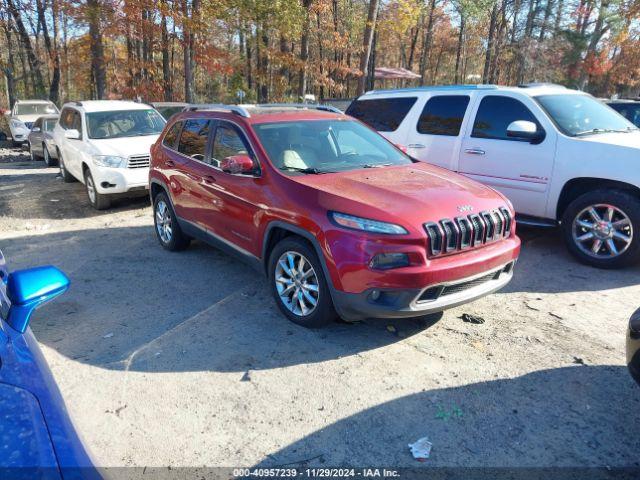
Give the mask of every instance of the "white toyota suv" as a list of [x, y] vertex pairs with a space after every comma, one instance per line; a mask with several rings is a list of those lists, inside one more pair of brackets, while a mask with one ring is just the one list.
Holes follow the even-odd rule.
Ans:
[[393, 142], [404, 147], [412, 157], [455, 171], [494, 187], [509, 197], [518, 213], [518, 223], [545, 226], [561, 225], [567, 247], [581, 261], [601, 268], [618, 268], [640, 261], [640, 133], [636, 127], [612, 109], [585, 93], [550, 84], [531, 84], [518, 87], [476, 86], [451, 86], [372, 91], [365, 94], [352, 103], [346, 113], [368, 124]]
[[157, 139], [166, 122], [159, 113], [148, 105], [129, 101], [91, 100], [93, 101], [71, 102], [64, 105], [53, 134], [57, 146], [60, 171], [65, 183], [77, 179], [85, 184], [89, 200], [92, 206], [99, 210], [108, 208], [114, 196], [145, 194], [148, 190], [150, 147]]
[[25, 143], [32, 127], [34, 122], [40, 117], [46, 115], [57, 114], [58, 110], [53, 102], [46, 100], [17, 100], [14, 104], [10, 114], [9, 122], [9, 126], [14, 146], [18, 146]]

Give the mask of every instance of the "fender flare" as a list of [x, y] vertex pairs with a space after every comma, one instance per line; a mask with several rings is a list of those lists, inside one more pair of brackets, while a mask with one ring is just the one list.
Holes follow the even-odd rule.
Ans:
[[274, 228], [281, 228], [300, 236], [309, 241], [313, 247], [319, 260], [332, 297], [335, 301], [334, 292], [336, 289], [333, 283], [333, 280], [328, 269], [323, 251], [318, 240], [311, 232], [293, 224], [278, 220], [272, 220], [267, 226], [263, 237], [262, 256], [264, 267], [265, 275], [268, 276], [268, 260], [267, 248], [271, 233]]

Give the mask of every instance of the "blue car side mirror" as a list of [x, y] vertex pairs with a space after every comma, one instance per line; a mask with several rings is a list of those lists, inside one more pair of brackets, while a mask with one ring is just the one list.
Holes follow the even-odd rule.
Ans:
[[[0, 299], [5, 305], [0, 309], [7, 323], [14, 329], [21, 333], [26, 330], [32, 313], [35, 309], [63, 293], [69, 288], [70, 282], [66, 275], [56, 267], [50, 266], [44, 266], [11, 272], [6, 279], [6, 298]], [[0, 285], [0, 298], [2, 293], [3, 285]]]

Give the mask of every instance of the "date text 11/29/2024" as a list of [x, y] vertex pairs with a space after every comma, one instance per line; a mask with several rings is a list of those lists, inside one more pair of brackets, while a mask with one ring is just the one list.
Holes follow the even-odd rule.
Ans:
[[256, 468], [252, 469], [246, 468], [233, 469], [233, 476], [237, 478], [248, 477], [274, 477], [278, 478], [287, 477], [296, 477], [315, 478], [319, 477], [334, 478], [354, 478], [358, 477], [367, 478], [391, 478], [401, 476], [397, 470], [384, 468], [307, 468], [303, 469], [289, 468]]

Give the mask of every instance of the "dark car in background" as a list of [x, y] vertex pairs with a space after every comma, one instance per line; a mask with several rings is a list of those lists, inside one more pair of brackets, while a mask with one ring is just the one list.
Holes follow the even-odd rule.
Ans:
[[181, 112], [189, 104], [184, 102], [151, 102], [150, 104], [167, 120], [172, 116], [177, 113]]
[[629, 372], [639, 385], [640, 383], [640, 308], [633, 313], [630, 319], [627, 333], [626, 350], [627, 361]]
[[640, 127], [640, 100], [616, 100], [607, 102], [608, 105], [626, 118], [630, 121], [635, 125]]
[[60, 115], [47, 115], [40, 117], [35, 121], [27, 138], [31, 157], [33, 161], [43, 160], [47, 166], [54, 166], [57, 162], [57, 149], [52, 134], [56, 123]]
[[97, 479], [101, 477], [76, 432], [48, 365], [29, 326], [29, 322], [34, 310], [65, 292], [71, 283], [64, 273], [52, 266], [46, 266], [9, 272], [1, 251], [0, 253], [0, 478], [15, 479]]

